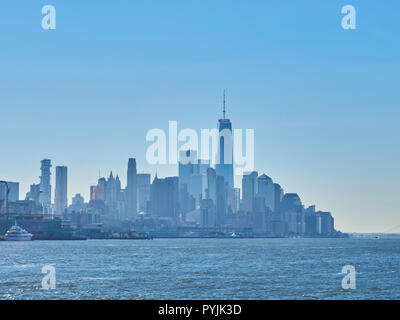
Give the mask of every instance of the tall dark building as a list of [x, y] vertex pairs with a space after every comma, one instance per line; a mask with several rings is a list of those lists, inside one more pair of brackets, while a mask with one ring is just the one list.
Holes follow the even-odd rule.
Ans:
[[[8, 204], [10, 202], [15, 202], [19, 200], [19, 183], [15, 182], [9, 182], [8, 180], [7, 185], [5, 183], [0, 183], [0, 212], [6, 212], [6, 206], [8, 209]], [[6, 186], [8, 186], [8, 197], [7, 194], [7, 188]], [[8, 201], [9, 202], [7, 204], [6, 202], [6, 197]]]
[[30, 186], [30, 190], [26, 195], [25, 200], [33, 200], [35, 203], [35, 205], [39, 205], [40, 186], [39, 184], [33, 184], [31, 185]]
[[233, 143], [232, 124], [229, 119], [226, 119], [225, 114], [226, 114], [225, 105], [225, 92], [224, 90], [223, 105], [223, 118], [218, 121], [219, 138], [218, 157], [218, 161], [216, 165], [217, 176], [222, 176], [230, 189], [234, 187], [233, 166]]
[[262, 197], [264, 198], [265, 204], [271, 211], [275, 211], [275, 190], [274, 186], [273, 181], [271, 178], [264, 174], [262, 174], [257, 180], [258, 184], [257, 185], [257, 196]]
[[213, 202], [215, 206], [216, 203], [216, 173], [215, 169], [211, 168], [208, 168], [207, 171], [207, 199], [211, 199]]
[[50, 181], [51, 173], [50, 168], [51, 170], [51, 160], [47, 159], [45, 159], [41, 161], [41, 169], [40, 184], [40, 188], [42, 192], [39, 197], [39, 200], [40, 204], [45, 205], [47, 206], [51, 204], [51, 186]]
[[158, 179], [157, 174], [150, 187], [150, 199], [151, 213], [153, 217], [168, 217], [173, 219], [177, 218], [178, 213], [179, 189], [178, 177], [170, 177], [163, 179]]
[[188, 189], [186, 184], [183, 184], [179, 183], [179, 188], [178, 186], [179, 192], [179, 213], [181, 213], [183, 217], [184, 222], [185, 220], [185, 214], [195, 209], [195, 199], [188, 193]]
[[176, 218], [178, 217], [179, 209], [179, 177], [166, 177], [164, 180], [171, 185], [171, 187], [173, 191], [172, 195], [173, 197], [173, 210], [172, 217]]
[[137, 179], [138, 201], [138, 207], [139, 211], [146, 211], [147, 205], [147, 203], [150, 199], [150, 189], [151, 179], [150, 174], [143, 173], [137, 175]]
[[334, 219], [331, 214], [330, 212], [326, 212], [318, 211], [317, 214], [319, 215], [318, 226], [318, 233], [319, 233], [323, 235], [330, 235], [334, 233], [335, 232], [334, 225]]
[[275, 208], [275, 212], [279, 212], [281, 203], [284, 193], [284, 192], [280, 185], [276, 183], [274, 183], [274, 196]]
[[57, 166], [56, 169], [56, 178], [55, 199], [55, 211], [57, 215], [63, 215], [68, 205], [67, 196], [67, 171], [68, 171], [66, 166]]
[[[198, 159], [196, 150], [181, 150], [179, 156], [179, 182], [182, 186], [184, 183], [187, 187], [187, 191], [195, 200], [196, 204], [200, 205], [200, 202], [203, 197], [203, 181], [207, 180], [203, 174], [206, 169], [207, 163], [200, 162]], [[205, 184], [204, 187], [205, 190]]]
[[305, 217], [304, 208], [302, 204], [299, 196], [295, 193], [287, 193], [282, 197], [281, 208], [281, 212], [282, 212], [285, 225], [285, 233], [292, 234], [300, 234], [305, 233]]
[[111, 209], [115, 211], [118, 205], [117, 203], [119, 199], [120, 195], [120, 181], [118, 175], [117, 175], [115, 179], [111, 170], [108, 180], [106, 181], [105, 190], [105, 195], [104, 200], [105, 198], [105, 204]]
[[247, 212], [252, 212], [253, 210], [254, 199], [257, 193], [258, 184], [257, 183], [258, 172], [254, 171], [253, 172], [245, 173], [242, 178], [242, 209]]
[[198, 163], [197, 156], [197, 151], [193, 150], [181, 150], [179, 154], [179, 181], [181, 184], [185, 184], [189, 187], [191, 175], [192, 176], [195, 172], [194, 171], [194, 165]]
[[130, 158], [128, 162], [127, 179], [126, 197], [127, 203], [127, 218], [129, 219], [133, 217], [134, 217], [137, 212], [137, 176], [136, 161], [134, 158]]
[[315, 211], [315, 206], [309, 206], [305, 211], [305, 234], [308, 236], [314, 236], [318, 234], [319, 228], [319, 216]]
[[224, 224], [226, 215], [226, 185], [223, 177], [221, 176], [217, 176], [216, 181], [216, 217], [215, 221], [217, 227], [220, 227]]
[[103, 200], [105, 202], [106, 200], [107, 188], [107, 180], [103, 177], [104, 178], [99, 178], [98, 181], [99, 190], [98, 195], [101, 196], [97, 199], [91, 199], [94, 200]]
[[210, 199], [203, 199], [200, 206], [201, 214], [200, 218], [202, 227], [205, 228], [215, 227], [215, 215], [214, 210], [215, 207], [213, 201]]

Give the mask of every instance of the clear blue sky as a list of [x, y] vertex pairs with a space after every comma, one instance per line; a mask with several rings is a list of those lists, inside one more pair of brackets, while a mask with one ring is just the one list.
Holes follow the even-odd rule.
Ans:
[[[157, 172], [162, 176], [178, 174], [176, 167], [162, 166], [155, 168], [145, 163], [146, 133], [151, 128], [168, 128], [168, 120], [177, 120], [180, 128], [214, 128], [221, 113], [222, 89], [227, 89], [227, 115], [231, 118], [234, 128], [255, 128], [256, 170], [269, 175], [288, 192], [298, 192], [305, 205], [316, 204], [317, 209], [332, 211], [338, 228], [344, 231], [383, 231], [400, 224], [399, 199], [400, 184], [399, 111], [400, 2], [394, 1], [250, 0], [245, 0], [71, 1], [1, 0], [0, 5], [0, 112], [1, 133], [0, 178], [20, 182], [22, 198], [32, 182], [38, 182], [40, 159], [51, 158], [54, 165], [67, 165], [69, 169], [69, 199], [77, 192], [88, 198], [90, 184], [96, 183], [99, 168], [103, 176], [111, 170], [119, 174], [125, 186], [128, 157], [137, 157], [139, 171]], [[41, 28], [41, 7], [47, 4], [55, 5], [57, 12], [57, 30], [45, 31]], [[341, 8], [348, 3], [357, 8], [357, 30], [341, 29]]]

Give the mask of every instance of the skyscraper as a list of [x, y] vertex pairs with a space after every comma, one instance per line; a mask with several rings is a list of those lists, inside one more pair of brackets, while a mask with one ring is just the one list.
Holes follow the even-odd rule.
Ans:
[[26, 195], [25, 200], [33, 200], [35, 203], [35, 205], [39, 205], [39, 200], [40, 188], [40, 184], [34, 184], [30, 185], [30, 190]]
[[151, 213], [153, 217], [157, 218], [164, 217], [168, 217], [173, 219], [177, 219], [178, 207], [178, 187], [179, 189], [178, 177], [170, 177], [163, 179], [159, 179], [156, 175], [150, 188], [150, 199]]
[[252, 172], [244, 174], [242, 180], [242, 202], [243, 210], [247, 212], [252, 212], [253, 210], [253, 203], [255, 196], [257, 193], [257, 179], [258, 173], [255, 171]]
[[222, 227], [225, 221], [226, 213], [226, 185], [223, 176], [217, 176], [216, 181], [216, 226], [218, 227]]
[[284, 192], [280, 185], [276, 183], [274, 183], [274, 188], [275, 200], [274, 198], [275, 206], [275, 212], [278, 212], [280, 210], [280, 206], [284, 193]]
[[132, 218], [136, 215], [137, 211], [137, 176], [136, 159], [132, 158], [130, 158], [128, 162], [127, 179], [126, 197], [127, 203], [127, 218], [130, 219]]
[[78, 206], [76, 205], [83, 206], [84, 204], [84, 199], [81, 195], [81, 193], [80, 195], [79, 193], [75, 195], [72, 199], [72, 205]]
[[258, 191], [257, 195], [260, 197], [264, 198], [265, 205], [269, 208], [272, 212], [275, 211], [275, 190], [274, 186], [273, 181], [271, 178], [264, 174], [259, 177], [258, 178]]
[[139, 211], [146, 211], [147, 207], [147, 203], [150, 199], [150, 181], [151, 179], [150, 174], [143, 173], [141, 174], [137, 174], [137, 182], [138, 198], [138, 207]]
[[330, 212], [326, 212], [318, 211], [317, 213], [318, 217], [318, 221], [317, 230], [319, 234], [327, 235], [332, 234], [335, 232], [334, 225], [334, 219], [331, 214]]
[[302, 204], [299, 196], [295, 193], [287, 193], [282, 197], [281, 208], [281, 212], [282, 212], [285, 225], [285, 233], [301, 234], [305, 232], [305, 217], [304, 208]]
[[227, 205], [229, 209], [229, 206], [233, 213], [235, 213], [239, 210], [240, 206], [240, 188], [228, 188], [227, 193]]
[[96, 199], [92, 199], [94, 200], [103, 200], [105, 202], [106, 200], [107, 182], [105, 178], [103, 177], [98, 179], [98, 183], [99, 189], [98, 196], [102, 195], [101, 199], [99, 197]]
[[50, 181], [51, 173], [50, 169], [51, 167], [51, 160], [47, 159], [45, 159], [41, 161], [41, 168], [40, 185], [40, 189], [42, 192], [39, 197], [39, 200], [40, 204], [45, 205], [47, 206], [51, 204], [51, 185]]
[[183, 219], [185, 220], [185, 214], [195, 209], [195, 199], [191, 196], [189, 194], [187, 189], [187, 185], [179, 183], [178, 191], [179, 193], [179, 213], [182, 214]]
[[[8, 199], [9, 202], [14, 202], [19, 200], [19, 183], [17, 182], [13, 182], [7, 181], [8, 186], [9, 190]], [[0, 199], [5, 199], [7, 190], [6, 185], [5, 183], [0, 183]]]
[[67, 198], [67, 167], [65, 166], [57, 166], [56, 169], [56, 178], [55, 199], [55, 213], [58, 215], [62, 215], [67, 207], [68, 203]]
[[208, 168], [207, 171], [207, 199], [211, 199], [212, 200], [214, 205], [216, 205], [216, 173], [215, 169], [211, 168]]
[[194, 167], [197, 163], [197, 151], [193, 150], [181, 150], [179, 154], [179, 164], [178, 168], [179, 172], [179, 183], [189, 185], [191, 176], [195, 173], [195, 167]]
[[210, 166], [210, 161], [208, 160], [199, 159], [197, 165], [194, 166], [194, 171], [202, 176], [202, 198], [204, 199], [206, 198], [207, 180], [207, 171]]
[[172, 192], [173, 200], [173, 212], [172, 216], [175, 218], [179, 217], [178, 216], [179, 208], [179, 177], [175, 176], [176, 177], [166, 177], [164, 180], [172, 186], [173, 194]]
[[219, 144], [217, 157], [218, 157], [216, 166], [217, 176], [223, 176], [224, 180], [227, 184], [229, 188], [234, 188], [233, 167], [233, 144], [232, 125], [229, 119], [226, 119], [225, 98], [225, 91], [224, 89], [223, 102], [223, 118], [219, 120], [218, 128], [219, 132]]
[[182, 186], [184, 183], [187, 187], [187, 191], [195, 200], [196, 205], [200, 206], [200, 202], [203, 197], [203, 192], [205, 188], [205, 184], [203, 184], [207, 177], [202, 173], [206, 172], [207, 168], [209, 165], [207, 161], [199, 161], [197, 157], [197, 150], [181, 150], [179, 156], [179, 182]]
[[190, 178], [188, 186], [188, 192], [195, 200], [196, 205], [200, 205], [200, 204], [202, 197], [203, 192], [202, 191], [203, 176], [200, 174], [196, 174], [198, 173], [194, 174], [190, 177]]
[[89, 187], [91, 188], [90, 189], [90, 200], [94, 200], [96, 201], [100, 200], [104, 200], [104, 196], [103, 191], [104, 193], [103, 186], [100, 184]]
[[109, 208], [110, 209], [114, 211], [116, 210], [118, 205], [117, 203], [119, 199], [120, 193], [120, 183], [118, 175], [115, 179], [111, 170], [108, 180], [106, 181], [105, 194], [105, 203]]
[[201, 202], [200, 208], [201, 212], [200, 221], [202, 227], [205, 228], [215, 227], [215, 207], [213, 201], [210, 199], [203, 199]]
[[[19, 183], [17, 182], [11, 182], [7, 181], [8, 186], [9, 190], [8, 197], [8, 202], [15, 202], [19, 200]], [[6, 203], [5, 202], [7, 195], [7, 188], [5, 183], [0, 183], [0, 212], [5, 212]]]

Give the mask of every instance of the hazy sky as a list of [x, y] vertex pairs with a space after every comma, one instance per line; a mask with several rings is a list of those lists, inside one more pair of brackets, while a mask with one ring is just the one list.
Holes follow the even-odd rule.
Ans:
[[[169, 120], [177, 120], [179, 128], [214, 128], [221, 115], [222, 89], [227, 89], [227, 114], [235, 128], [255, 129], [255, 166], [259, 173], [267, 173], [288, 192], [297, 192], [305, 205], [315, 204], [318, 209], [332, 212], [338, 229], [343, 231], [380, 232], [400, 224], [399, 200], [400, 182], [400, 114], [399, 110], [400, 2], [394, 1], [246, 0], [71, 1], [1, 0], [0, 5], [0, 131], [0, 179], [20, 182], [20, 196], [24, 197], [31, 183], [39, 183], [40, 159], [50, 158], [54, 166], [67, 164], [69, 171], [69, 200], [78, 192], [88, 199], [90, 184], [95, 184], [100, 170], [102, 175], [119, 174], [124, 187], [128, 157], [137, 157], [138, 169], [164, 176], [177, 174], [177, 168], [172, 166], [153, 167], [146, 163], [145, 154], [149, 144], [145, 140], [147, 131], [153, 128], [167, 129]], [[341, 7], [353, 4], [357, 11], [357, 30], [344, 30], [341, 26]], [[45, 31], [41, 28], [42, 6], [50, 3], [56, 7], [56, 30]]]

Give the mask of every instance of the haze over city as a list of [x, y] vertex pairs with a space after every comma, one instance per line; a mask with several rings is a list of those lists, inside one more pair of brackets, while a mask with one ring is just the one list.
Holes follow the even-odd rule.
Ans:
[[[297, 192], [306, 206], [316, 204], [319, 209], [333, 212], [336, 229], [346, 232], [382, 232], [400, 224], [397, 195], [400, 188], [399, 113], [399, 44], [392, 41], [400, 26], [394, 10], [384, 11], [383, 17], [377, 21], [376, 13], [383, 10], [378, 2], [372, 3], [353, 1], [360, 13], [357, 30], [347, 32], [340, 27], [340, 4], [312, 1], [290, 4], [273, 1], [273, 7], [263, 1], [252, 1], [251, 5], [244, 1], [204, 1], [200, 3], [176, 1], [156, 1], [150, 6], [122, 0], [123, 5], [81, 3], [72, 5], [59, 1], [52, 2], [57, 8], [57, 29], [49, 33], [40, 29], [40, 11], [33, 2], [1, 1], [0, 33], [3, 45], [0, 54], [0, 102], [2, 126], [0, 173], [1, 179], [19, 182], [21, 196], [25, 195], [31, 184], [39, 182], [41, 159], [50, 158], [54, 166], [68, 166], [68, 201], [78, 192], [89, 200], [89, 186], [97, 183], [100, 174], [108, 177], [110, 171], [120, 176], [122, 187], [126, 185], [127, 158], [136, 157], [138, 173], [145, 171], [163, 177], [177, 175], [177, 165], [152, 166], [146, 162], [146, 134], [150, 129], [159, 128], [168, 131], [168, 121], [177, 120], [179, 129], [215, 128], [222, 113], [222, 89], [227, 91], [227, 115], [235, 128], [255, 130], [255, 170], [268, 175], [288, 192]], [[242, 182], [235, 179], [235, 186], [240, 187]], [[55, 186], [53, 170], [51, 185]]]

